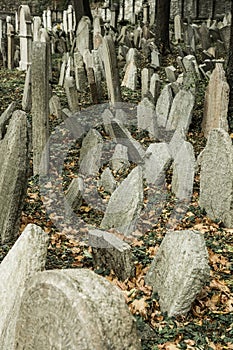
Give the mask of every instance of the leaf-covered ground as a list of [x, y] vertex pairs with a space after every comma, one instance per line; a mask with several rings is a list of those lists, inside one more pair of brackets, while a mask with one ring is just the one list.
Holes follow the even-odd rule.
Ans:
[[[148, 231], [143, 237], [134, 238], [130, 243], [133, 249], [136, 272], [136, 277], [123, 282], [118, 280], [112, 271], [96, 268], [93, 265], [91, 248], [83, 243], [81, 244], [71, 237], [68, 238], [65, 231], [59, 232], [48, 216], [42, 201], [37, 177], [30, 176], [28, 183], [28, 189], [22, 214], [20, 233], [30, 223], [38, 224], [47, 232], [50, 238], [46, 268], [51, 269], [79, 268], [83, 267], [91, 269], [106, 278], [122, 290], [131, 312], [137, 319], [138, 327], [142, 340], [142, 349], [147, 350], [164, 349], [168, 350], [183, 349], [206, 349], [210, 350], [233, 349], [233, 281], [232, 277], [233, 267], [232, 263], [233, 247], [233, 229], [225, 229], [220, 221], [214, 222], [208, 219], [198, 205], [199, 187], [199, 174], [195, 178], [194, 191], [191, 203], [184, 217], [173, 221], [174, 229], [196, 229], [204, 234], [208, 249], [211, 274], [209, 283], [202, 291], [193, 304], [192, 308], [186, 317], [181, 317], [168, 319], [160, 310], [158, 296], [152, 293], [151, 288], [145, 285], [144, 276], [166, 232], [166, 226], [175, 205], [175, 199], [170, 190], [171, 175], [168, 170], [167, 179], [167, 188], [168, 192], [167, 201], [160, 218], [156, 224], [151, 224], [149, 216]], [[21, 103], [25, 74], [17, 70], [9, 71], [0, 66], [0, 112], [1, 114], [11, 101], [16, 101], [21, 109]], [[200, 123], [202, 114], [205, 82], [199, 86], [193, 121], [187, 138], [193, 145], [197, 156], [206, 144], [200, 129]], [[79, 154], [78, 142], [67, 156], [64, 166], [63, 177], [63, 184], [65, 190], [77, 171], [77, 162]], [[95, 211], [84, 202], [77, 214], [88, 223], [98, 226], [101, 220], [103, 213]], [[136, 102], [140, 100], [140, 92], [133, 93], [123, 88], [123, 97], [126, 102]], [[62, 104], [66, 108], [66, 102], [63, 89], [56, 86], [57, 75], [55, 71], [53, 89], [61, 98]], [[91, 105], [89, 93], [85, 92], [81, 94], [80, 104], [83, 109]], [[14, 242], [11, 244], [0, 246], [0, 261], [2, 260]], [[149, 142], [147, 136], [135, 131], [135, 136], [145, 144]], [[116, 179], [121, 181], [127, 173], [115, 174]], [[50, 116], [51, 130], [56, 124], [56, 118]], [[108, 199], [107, 194], [102, 193], [103, 198]]]

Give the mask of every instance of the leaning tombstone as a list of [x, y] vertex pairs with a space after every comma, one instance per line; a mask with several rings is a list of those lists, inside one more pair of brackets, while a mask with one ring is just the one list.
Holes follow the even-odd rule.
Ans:
[[82, 145], [80, 152], [79, 167], [79, 172], [84, 175], [94, 175], [98, 173], [100, 167], [100, 163], [103, 145], [103, 141], [102, 137], [98, 131], [94, 129], [90, 129], [86, 136], [83, 140]]
[[0, 224], [1, 240], [2, 244], [16, 238], [18, 232], [22, 207], [27, 187], [27, 181], [29, 162], [29, 145], [28, 126], [26, 114], [21, 111], [15, 111], [12, 116], [5, 135], [3, 139], [0, 143], [0, 191], [1, 195], [0, 208]]
[[[65, 270], [55, 270], [36, 273], [32, 278], [28, 280], [21, 302], [16, 328], [15, 344], [18, 350], [30, 349], [38, 350], [51, 348], [83, 350], [98, 349], [106, 350], [114, 346], [114, 350], [141, 350], [140, 342], [137, 335], [135, 321], [129, 311], [123, 296], [119, 290], [102, 277], [87, 269], [69, 269]], [[46, 328], [44, 325], [47, 319]]]
[[173, 99], [172, 91], [170, 83], [163, 88], [159, 97], [158, 98], [156, 106], [156, 110], [157, 122], [159, 127], [165, 127], [166, 125], [169, 114]]
[[156, 255], [146, 276], [146, 283], [153, 287], [153, 292], [157, 292], [159, 296], [159, 303], [162, 312], [167, 312], [169, 317], [187, 314], [191, 307], [193, 302], [209, 278], [210, 270], [208, 263], [208, 254], [203, 235], [197, 231], [191, 231], [186, 230], [182, 231], [169, 231], [164, 238]]
[[0, 119], [0, 140], [3, 139], [3, 138], [7, 131], [7, 125], [8, 125], [13, 113], [16, 109], [16, 102], [14, 101], [10, 103], [10, 104], [5, 111], [1, 114]]
[[30, 9], [28, 5], [21, 5], [19, 8], [19, 18], [20, 28], [19, 32], [20, 42], [20, 56], [19, 69], [22, 70], [27, 70], [28, 67], [31, 63], [32, 38], [32, 37]]
[[156, 139], [158, 138], [158, 130], [157, 121], [154, 104], [147, 98], [143, 98], [143, 100], [138, 104], [137, 109], [137, 119], [138, 129], [141, 130], [148, 131], [150, 137]]
[[77, 90], [75, 85], [75, 81], [73, 77], [71, 76], [67, 77], [65, 79], [64, 85], [67, 99], [69, 108], [70, 109], [72, 113], [74, 113], [80, 110], [79, 103], [79, 99]]

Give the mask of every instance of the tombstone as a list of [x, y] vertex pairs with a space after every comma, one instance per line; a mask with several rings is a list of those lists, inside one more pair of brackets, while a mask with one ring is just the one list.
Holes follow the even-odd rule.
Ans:
[[165, 71], [168, 81], [171, 83], [175, 82], [177, 78], [176, 73], [176, 68], [173, 66], [167, 66], [166, 68], [165, 66]]
[[114, 228], [125, 235], [128, 236], [134, 231], [136, 223], [141, 211], [143, 203], [143, 187], [142, 170], [140, 166], [138, 166], [132, 170], [125, 180], [123, 180], [116, 190], [112, 194], [107, 206], [103, 219], [101, 223], [101, 228], [105, 229]]
[[10, 103], [10, 104], [5, 111], [1, 114], [0, 119], [0, 140], [2, 140], [7, 131], [7, 125], [8, 125], [13, 113], [16, 109], [16, 102], [14, 101]]
[[226, 79], [225, 74], [223, 67], [221, 63], [216, 63], [216, 66], [211, 75], [207, 89], [206, 89], [204, 106], [202, 126], [202, 129], [206, 138], [207, 138], [210, 131], [215, 128], [222, 128], [228, 132], [228, 123], [227, 119], [229, 96], [229, 86]]
[[171, 163], [172, 157], [171, 159], [171, 154], [169, 148], [167, 144], [162, 142], [160, 143], [152, 143], [148, 148], [145, 155], [143, 169], [143, 175], [148, 185], [149, 184], [155, 184], [160, 183], [161, 178], [163, 178], [166, 171], [169, 167]]
[[200, 34], [201, 44], [203, 50], [207, 50], [211, 45], [211, 42], [209, 30], [207, 27], [206, 23], [204, 22], [203, 22], [199, 30]]
[[82, 56], [79, 51], [75, 51], [77, 52], [74, 52], [74, 63], [75, 77], [76, 87], [78, 91], [83, 91], [86, 89], [87, 83], [87, 78], [83, 62], [83, 60]]
[[14, 33], [15, 33], [13, 25], [11, 23], [7, 23], [7, 66], [10, 70], [14, 68], [14, 52], [15, 46]]
[[49, 111], [50, 115], [56, 116], [55, 117], [59, 120], [61, 120], [62, 114], [62, 109], [60, 99], [57, 95], [54, 95], [50, 98], [49, 103]]
[[79, 103], [79, 99], [77, 90], [75, 85], [75, 81], [73, 77], [71, 76], [65, 78], [65, 82], [64, 84], [67, 100], [69, 108], [70, 109], [72, 113], [74, 113], [80, 110]]
[[174, 25], [175, 39], [176, 43], [179, 43], [181, 41], [182, 37], [182, 26], [181, 17], [178, 13], [176, 16], [175, 14], [174, 21]]
[[82, 203], [82, 194], [84, 189], [83, 184], [83, 179], [80, 177], [76, 177], [78, 178], [73, 178], [67, 190], [65, 195], [65, 199], [69, 206], [70, 207], [74, 210], [78, 210]]
[[63, 86], [65, 77], [66, 69], [69, 55], [67, 54], [69, 53], [65, 53], [62, 58], [62, 63], [60, 71], [59, 81], [58, 84], [59, 86]]
[[80, 53], [83, 57], [83, 55], [86, 49], [90, 51], [92, 47], [91, 46], [91, 37], [90, 33], [91, 27], [91, 22], [89, 18], [90, 17], [83, 16], [80, 21], [79, 20], [78, 27], [76, 33], [76, 48]]
[[180, 129], [176, 129], [168, 145], [170, 153], [173, 159], [175, 158], [183, 144], [186, 139], [186, 134], [182, 128]]
[[46, 29], [49, 31], [53, 30], [52, 29], [52, 16], [51, 11], [49, 8], [47, 11], [47, 25]]
[[193, 147], [189, 142], [184, 141], [174, 159], [173, 166], [172, 187], [172, 191], [176, 196], [176, 198], [182, 201], [188, 202], [191, 198], [193, 193], [193, 186], [195, 170], [195, 162], [196, 164], [195, 157]]
[[32, 104], [32, 99], [31, 82], [31, 66], [29, 66], [26, 73], [24, 88], [22, 102], [22, 109], [27, 112], [28, 112], [31, 110]]
[[31, 19], [30, 10], [28, 6], [29, 5], [21, 5], [19, 8], [19, 18], [20, 28], [19, 32], [20, 42], [20, 58], [19, 69], [22, 70], [27, 70], [28, 66], [31, 64], [32, 46], [32, 40]]
[[[47, 174], [48, 168], [48, 156], [45, 147], [47, 143], [49, 135], [49, 90], [48, 57], [47, 42], [33, 42], [31, 74], [32, 103], [32, 131], [33, 153], [33, 171], [34, 175], [40, 174], [43, 175]], [[43, 160], [42, 158], [42, 154], [44, 154]]]
[[[105, 168], [101, 175], [98, 185], [103, 188], [104, 192], [106, 192], [112, 194], [114, 191], [116, 187], [116, 181], [113, 175], [112, 174], [111, 170], [107, 167], [108, 168]], [[123, 145], [122, 147], [124, 147]]]
[[101, 22], [101, 18], [99, 16], [95, 16], [93, 19], [93, 46], [94, 50], [97, 50], [100, 46], [102, 43], [102, 33]]
[[146, 276], [146, 283], [153, 287], [153, 292], [157, 292], [159, 296], [159, 302], [162, 313], [166, 312], [169, 317], [187, 314], [191, 307], [193, 302], [209, 278], [210, 273], [210, 269], [208, 265], [208, 254], [203, 235], [197, 231], [191, 231], [185, 230], [183, 231], [168, 231], [159, 248], [148, 272]]
[[83, 140], [82, 145], [80, 152], [79, 167], [79, 173], [83, 174], [84, 175], [95, 175], [99, 170], [100, 166], [100, 162], [102, 151], [103, 145], [103, 141], [102, 137], [98, 131], [94, 129], [90, 129], [86, 136]]
[[[107, 350], [113, 343], [116, 350], [128, 349], [131, 350], [137, 350], [141, 349], [136, 330], [136, 323], [129, 311], [121, 292], [107, 280], [91, 271], [86, 269], [66, 269], [41, 272], [36, 274], [27, 282], [20, 307], [17, 322], [15, 340], [18, 350], [33, 348], [35, 350], [53, 348], [68, 350], [69, 349], [83, 350], [96, 349]], [[46, 319], [46, 328], [44, 326]]]
[[151, 67], [155, 69], [160, 67], [160, 53], [158, 51], [154, 50], [151, 53]]
[[168, 119], [166, 125], [166, 130], [174, 130], [178, 128], [180, 129], [182, 128], [186, 132], [188, 131], [190, 123], [191, 123], [192, 113], [194, 105], [195, 99], [193, 95], [190, 91], [188, 91], [181, 89], [176, 95], [173, 100]]
[[103, 74], [104, 66], [99, 54], [99, 50], [92, 50], [93, 65], [93, 69], [96, 86], [97, 86], [98, 100], [101, 101], [103, 96], [103, 90], [102, 86]]
[[95, 267], [105, 268], [113, 270], [116, 275], [119, 279], [124, 281], [128, 278], [133, 277], [135, 273], [135, 267], [133, 261], [132, 251], [130, 246], [119, 238], [112, 234], [101, 230], [89, 230], [89, 244], [92, 248], [92, 254]]
[[150, 86], [149, 90], [153, 98], [153, 101], [156, 106], [160, 93], [160, 89], [161, 83], [159, 75], [156, 73], [154, 73], [151, 77]]
[[73, 9], [72, 5], [68, 5], [67, 12], [68, 28], [67, 26], [68, 32], [70, 35], [70, 39], [72, 39], [73, 25]]
[[226, 227], [232, 227], [233, 222], [232, 199], [232, 190], [233, 186], [232, 182], [233, 170], [233, 160], [232, 156], [233, 152], [232, 143], [230, 136], [225, 130], [218, 128], [220, 129], [213, 129], [209, 131], [206, 147], [200, 156], [201, 158], [200, 162], [201, 166], [200, 177], [200, 190], [199, 205], [204, 208], [208, 216], [213, 220], [220, 219]]
[[141, 95], [142, 99], [147, 95], [150, 87], [151, 75], [151, 73], [149, 69], [147, 68], [143, 68], [141, 71]]
[[162, 89], [160, 96], [158, 98], [156, 106], [156, 112], [158, 127], [165, 127], [166, 125], [169, 114], [173, 99], [172, 93], [171, 86], [172, 85], [168, 84]]
[[229, 26], [225, 26], [219, 29], [219, 31], [220, 37], [222, 41], [224, 44], [225, 50], [228, 50], [229, 48], [231, 32], [231, 27]]
[[47, 28], [47, 11], [45, 10], [43, 10], [42, 18], [43, 24], [43, 26], [46, 30]]
[[134, 91], [137, 89], [137, 79], [138, 81], [137, 72], [137, 67], [134, 61], [131, 61], [127, 66], [126, 70], [121, 86], [126, 87]]
[[125, 146], [121, 144], [117, 144], [113, 155], [110, 161], [110, 164], [113, 171], [118, 172], [119, 170], [123, 170], [129, 167], [130, 164], [128, 160], [128, 148]]
[[117, 64], [116, 54], [115, 47], [113, 40], [111, 36], [106, 36], [103, 38], [102, 53], [104, 59], [104, 63], [105, 73], [107, 85], [109, 100], [110, 100], [113, 105], [117, 102], [121, 102], [121, 92], [119, 78], [119, 74]]
[[33, 41], [40, 41], [40, 36], [41, 22], [41, 18], [38, 16], [34, 17], [33, 18]]
[[2, 244], [12, 240], [17, 236], [20, 222], [19, 222], [25, 194], [26, 194], [28, 169], [29, 165], [29, 142], [27, 118], [25, 113], [21, 111], [15, 111], [12, 116], [5, 135], [3, 139], [0, 143], [0, 191], [1, 195], [0, 208], [0, 224], [1, 240]]
[[65, 9], [63, 12], [63, 29], [66, 34], [68, 34], [68, 19], [67, 12]]
[[137, 121], [138, 129], [141, 130], [148, 131], [150, 137], [156, 139], [158, 138], [158, 129], [155, 108], [154, 104], [147, 98], [145, 98], [138, 104], [137, 109]]
[[24, 230], [14, 245], [0, 264], [0, 276], [1, 280], [0, 297], [0, 307], [1, 311], [0, 326], [0, 346], [2, 350], [14, 349], [15, 330], [18, 314], [26, 280], [37, 272], [42, 271], [45, 267], [46, 257], [47, 253], [48, 237], [37, 225], [29, 224]]
[[196, 88], [197, 83], [200, 77], [200, 74], [198, 69], [198, 65], [196, 59], [194, 55], [188, 55], [183, 58], [182, 62], [184, 66], [185, 70], [184, 82], [183, 84], [185, 89], [189, 90], [195, 94]]

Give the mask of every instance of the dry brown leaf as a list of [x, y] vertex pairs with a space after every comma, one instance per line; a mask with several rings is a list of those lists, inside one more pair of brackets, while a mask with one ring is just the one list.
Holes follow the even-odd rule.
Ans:
[[145, 299], [144, 297], [140, 299], [136, 299], [130, 304], [130, 308], [133, 314], [139, 314], [144, 317], [146, 317], [147, 313], [147, 310], [148, 304]]

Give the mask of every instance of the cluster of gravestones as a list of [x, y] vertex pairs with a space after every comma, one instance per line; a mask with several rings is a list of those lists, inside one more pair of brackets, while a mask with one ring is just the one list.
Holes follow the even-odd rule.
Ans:
[[[106, 266], [113, 269], [118, 278], [124, 280], [135, 274], [130, 245], [109, 231], [113, 228], [128, 238], [137, 230], [143, 234], [144, 222], [152, 214], [154, 223], [158, 220], [166, 200], [166, 171], [172, 165], [172, 191], [177, 199], [177, 208], [185, 209], [191, 200], [195, 172], [200, 164], [200, 204], [212, 219], [220, 218], [227, 227], [232, 225], [232, 143], [228, 134], [227, 113], [229, 93], [222, 62], [215, 57], [214, 43], [220, 43], [221, 26], [214, 22], [197, 26], [193, 24], [183, 26], [179, 17], [175, 17], [175, 39], [178, 43], [185, 40], [188, 56], [181, 49], [177, 62], [182, 73], [177, 76], [177, 70], [171, 66], [165, 68], [167, 82], [161, 90], [159, 55], [145, 16], [145, 24], [143, 28], [137, 25], [121, 28], [119, 35], [109, 27], [108, 35], [104, 35], [101, 17], [95, 15], [92, 33], [90, 20], [86, 17], [81, 18], [76, 33], [66, 34], [72, 50], [64, 53], [60, 72], [59, 85], [64, 87], [69, 108], [62, 109], [58, 96], [51, 96], [49, 82], [52, 70], [51, 49], [52, 41], [48, 33], [50, 22], [44, 18], [47, 25], [41, 28], [40, 19], [34, 20], [33, 37], [29, 35], [31, 24], [29, 8], [24, 4], [20, 8], [20, 27], [24, 32], [21, 50], [20, 67], [27, 70], [22, 105], [24, 111], [17, 110], [13, 101], [0, 118], [0, 223], [2, 244], [17, 238], [20, 216], [26, 190], [31, 142], [33, 150], [33, 174], [48, 175], [50, 163], [47, 148], [49, 137], [49, 113], [58, 117], [82, 142], [79, 160], [79, 174], [71, 182], [64, 196], [63, 210], [73, 211], [79, 208], [83, 197], [88, 196], [85, 192], [85, 179], [98, 177], [98, 185], [111, 196], [104, 208], [104, 215], [99, 229], [88, 229], [88, 244], [92, 247], [94, 263], [98, 266]], [[87, 270], [43, 271], [46, 257], [47, 239], [41, 229], [33, 225], [29, 225], [0, 265], [1, 284], [0, 291], [1, 318], [0, 323], [0, 339], [1, 349], [49, 349], [53, 348], [72, 349], [140, 349], [140, 343], [136, 334], [135, 324], [119, 291], [102, 278]], [[165, 237], [146, 276], [146, 281], [159, 295], [161, 310], [171, 316], [187, 313], [192, 303], [209, 276], [208, 257], [204, 239], [201, 233], [193, 231], [173, 231], [169, 230]], [[186, 134], [191, 123], [197, 85], [201, 79], [210, 79], [206, 91], [202, 128], [207, 140], [207, 146], [196, 161], [191, 143], [186, 141]], [[110, 104], [101, 111], [97, 109], [97, 124], [93, 123], [94, 115], [79, 111], [79, 91], [89, 88], [93, 102], [102, 102], [102, 81], [106, 82]], [[126, 112], [121, 106], [121, 85], [133, 90], [141, 88], [142, 99], [130, 115], [130, 107]], [[97, 127], [98, 123], [102, 125], [111, 142], [112, 152], [103, 170], [99, 173], [104, 152], [104, 140]], [[132, 136], [131, 124], [149, 134], [152, 141], [149, 147], [145, 148]], [[139, 63], [141, 52], [148, 57], [150, 68], [145, 68], [140, 72], [141, 87], [139, 83]], [[199, 66], [195, 54], [198, 45], [202, 47], [208, 59]], [[124, 78], [120, 81], [117, 65], [118, 60], [125, 61]], [[114, 174], [128, 168], [128, 175], [118, 183]], [[28, 125], [26, 111], [32, 111], [32, 128]], [[149, 189], [144, 206], [144, 181]], [[226, 15], [224, 23], [230, 19]]]

